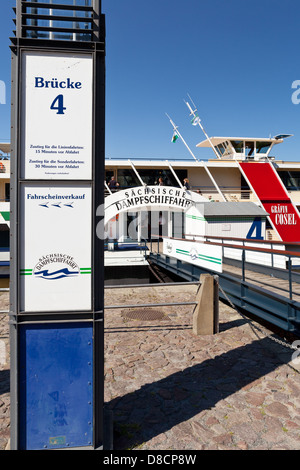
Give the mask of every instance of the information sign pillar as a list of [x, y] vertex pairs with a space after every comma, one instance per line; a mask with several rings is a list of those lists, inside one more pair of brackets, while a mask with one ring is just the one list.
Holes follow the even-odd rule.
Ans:
[[97, 208], [104, 204], [105, 69], [105, 22], [100, 0], [80, 0], [40, 1], [16, 0], [16, 37], [12, 38], [11, 209], [10, 335], [11, 339], [11, 449], [30, 450], [68, 448], [102, 448], [105, 437], [103, 428], [104, 378], [103, 368], [104, 356], [103, 319], [104, 299], [104, 264], [103, 243], [96, 218]]

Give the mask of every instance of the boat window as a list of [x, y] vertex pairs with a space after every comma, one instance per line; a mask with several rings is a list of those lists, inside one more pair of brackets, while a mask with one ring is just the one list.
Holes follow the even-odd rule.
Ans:
[[216, 146], [219, 152], [223, 155], [226, 150], [224, 146], [225, 145], [220, 144]]
[[120, 186], [119, 188], [121, 189], [125, 189], [129, 187], [131, 187], [140, 186], [141, 184], [137, 177], [135, 173], [132, 169], [118, 169], [117, 176], [117, 180]]
[[232, 144], [234, 148], [237, 153], [243, 153], [244, 148], [244, 144], [243, 141], [231, 141]]
[[[178, 182], [171, 171], [172, 170], [166, 169], [155, 169], [151, 168], [147, 169], [142, 169], [136, 168], [139, 175], [143, 181], [147, 185], [157, 185], [159, 178], [162, 178], [164, 186], [172, 186], [179, 187]], [[117, 175], [117, 179], [120, 185], [120, 188], [123, 189], [130, 187], [140, 186], [141, 184], [135, 173], [132, 169], [118, 169]], [[181, 169], [174, 170], [178, 178], [182, 183], [187, 176], [187, 170]]]
[[298, 171], [278, 171], [278, 174], [280, 177], [287, 190], [291, 191], [300, 190], [300, 172]]
[[222, 157], [222, 151], [221, 153], [220, 149], [218, 145], [213, 147], [215, 148], [215, 149], [219, 157]]
[[105, 170], [105, 180], [107, 184], [111, 179], [113, 175], [114, 177], [114, 171], [112, 170]]
[[245, 145], [245, 155], [248, 156], [252, 156], [254, 152], [254, 142], [246, 142]]
[[265, 142], [256, 142], [256, 153], [265, 154], [267, 153], [271, 145], [271, 143]]
[[216, 146], [216, 148], [220, 154], [221, 156], [225, 156], [230, 155], [232, 154], [232, 150], [228, 141], [226, 141]]
[[[164, 170], [160, 169], [156, 169], [150, 168], [152, 169], [137, 169], [138, 172], [145, 184], [150, 185], [154, 185], [158, 184], [159, 178], [162, 178], [164, 186], [173, 186], [177, 187], [179, 186], [178, 182], [171, 171], [172, 170], [166, 169]], [[187, 170], [181, 169], [174, 169], [177, 176], [180, 181], [183, 182], [183, 179], [187, 177]]]

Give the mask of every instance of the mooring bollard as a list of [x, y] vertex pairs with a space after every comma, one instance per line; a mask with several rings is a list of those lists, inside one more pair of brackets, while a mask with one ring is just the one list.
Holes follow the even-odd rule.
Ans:
[[211, 335], [219, 332], [219, 309], [218, 276], [214, 276], [207, 274], [201, 274], [200, 281], [201, 286], [196, 297], [197, 304], [193, 316], [193, 333], [196, 335]]

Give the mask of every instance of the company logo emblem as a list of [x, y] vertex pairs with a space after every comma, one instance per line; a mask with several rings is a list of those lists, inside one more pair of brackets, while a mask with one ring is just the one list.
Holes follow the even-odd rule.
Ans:
[[172, 251], [172, 243], [168, 242], [166, 247], [167, 247], [168, 254], [169, 253], [173, 252]]
[[55, 280], [60, 279], [66, 277], [74, 277], [74, 275], [78, 276], [79, 272], [80, 271], [70, 271], [69, 268], [65, 268], [51, 272], [48, 271], [50, 270], [45, 270], [38, 272], [34, 272], [35, 275], [41, 278], [51, 280]]
[[20, 269], [20, 276], [32, 276], [46, 280], [56, 280], [66, 278], [71, 278], [75, 277], [79, 275], [87, 274], [91, 274], [91, 268], [80, 268], [72, 256], [65, 254], [57, 253], [53, 253], [42, 256], [38, 261], [38, 262], [33, 269]]
[[198, 253], [196, 249], [194, 248], [191, 249], [189, 254], [192, 260], [194, 261], [198, 259]]
[[48, 280], [55, 280], [68, 277], [73, 277], [79, 275], [80, 269], [76, 262], [74, 260], [72, 256], [64, 254], [58, 254], [54, 253], [41, 257], [36, 265], [33, 270], [33, 274], [34, 276]]

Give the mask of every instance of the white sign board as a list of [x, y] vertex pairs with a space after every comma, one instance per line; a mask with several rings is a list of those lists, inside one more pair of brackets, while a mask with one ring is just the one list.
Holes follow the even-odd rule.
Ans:
[[195, 205], [207, 201], [204, 197], [194, 192], [185, 190], [181, 188], [169, 186], [139, 186], [141, 187], [130, 188], [123, 190], [117, 191], [105, 198], [105, 224], [111, 219], [115, 217], [117, 214], [128, 211], [135, 211], [141, 209], [147, 210], [152, 208], [155, 210], [186, 211]]
[[22, 57], [22, 95], [21, 99], [22, 113], [21, 164], [21, 174], [24, 179], [43, 179], [86, 180], [91, 179], [92, 171], [92, 134], [93, 112], [93, 59], [91, 54], [75, 54], [28, 52], [23, 52]]
[[216, 246], [209, 246], [205, 244], [196, 242], [167, 239], [163, 239], [163, 253], [167, 255], [194, 265], [221, 273], [222, 271], [222, 247]]
[[36, 183], [29, 183], [22, 187], [20, 198], [21, 227], [20, 254], [20, 305], [21, 311], [41, 312], [46, 311], [87, 311], [91, 309], [91, 271], [92, 255], [91, 250], [92, 216], [92, 201], [91, 186], [84, 184], [79, 184], [75, 187], [65, 184], [59, 184], [49, 187]]

